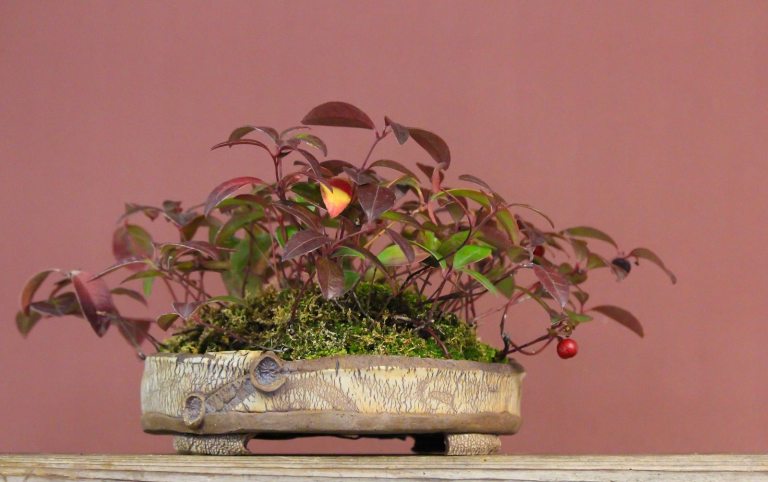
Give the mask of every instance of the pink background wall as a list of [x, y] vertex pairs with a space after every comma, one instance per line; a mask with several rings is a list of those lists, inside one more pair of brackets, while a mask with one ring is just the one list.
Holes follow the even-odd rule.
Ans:
[[[521, 360], [527, 368], [522, 432], [505, 440], [505, 452], [565, 453], [678, 452], [765, 452], [768, 448], [768, 379], [765, 354], [768, 190], [763, 187], [768, 167], [768, 3], [758, 1], [594, 2], [105, 2], [0, 2], [0, 210], [3, 275], [0, 279], [0, 452], [168, 452], [170, 439], [144, 435], [139, 428], [138, 384], [142, 367], [115, 331], [100, 340], [78, 319], [49, 321], [23, 342], [12, 322], [20, 286], [35, 271], [49, 266], [96, 270], [111, 263], [110, 232], [125, 200], [158, 203], [167, 198], [199, 202], [216, 182], [237, 175], [268, 175], [267, 166], [253, 161], [249, 151], [210, 152], [208, 148], [245, 122], [292, 126], [313, 105], [336, 98], [357, 104], [379, 120], [387, 113], [404, 123], [427, 127], [441, 134], [454, 149], [454, 175], [470, 170], [493, 182], [510, 199], [529, 202], [552, 214], [558, 225], [593, 224], [615, 234], [622, 246], [648, 245], [662, 254], [681, 278], [672, 290], [661, 273], [648, 266], [635, 271], [619, 286], [606, 273], [595, 280], [596, 300], [630, 307], [645, 323], [647, 336], [643, 341], [616, 325], [600, 319], [579, 330], [580, 356], [564, 363], [553, 352]], [[260, 450], [334, 450], [405, 451], [406, 442], [309, 442], [255, 443]], [[350, 130], [347, 145], [338, 144], [339, 134], [325, 131], [333, 155], [360, 159], [370, 133]], [[383, 149], [411, 162], [426, 159], [418, 149]], [[485, 328], [486, 339], [495, 340], [495, 322]], [[529, 327], [542, 321], [518, 320]]]

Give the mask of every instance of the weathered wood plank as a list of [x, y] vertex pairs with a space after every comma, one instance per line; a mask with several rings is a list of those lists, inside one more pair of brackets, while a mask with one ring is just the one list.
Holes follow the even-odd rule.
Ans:
[[330, 481], [341, 480], [367, 481], [390, 480], [421, 481], [425, 480], [534, 481], [755, 481], [768, 480], [768, 456], [763, 455], [557, 456], [482, 456], [460, 457], [410, 456], [270, 456], [224, 457], [145, 455], [0, 455], [0, 478], [4, 481], [99, 480], [109, 481], [128, 480], [159, 482], [181, 480], [193, 482], [252, 480], [257, 477], [276, 482], [306, 480]]

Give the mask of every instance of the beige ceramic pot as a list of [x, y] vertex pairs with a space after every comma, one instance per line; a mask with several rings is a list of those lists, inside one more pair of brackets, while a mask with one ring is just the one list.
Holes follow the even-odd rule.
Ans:
[[175, 434], [174, 447], [180, 453], [233, 455], [249, 453], [245, 445], [252, 438], [286, 438], [311, 435], [394, 437], [413, 436], [416, 441], [414, 451], [453, 454], [490, 454], [500, 448], [499, 434], [514, 434], [520, 427], [520, 395], [524, 370], [516, 363], [489, 363], [390, 356], [341, 356], [310, 360], [284, 361], [271, 352], [251, 351], [210, 353], [204, 355], [158, 354], [147, 357], [141, 388], [142, 424], [146, 432]]

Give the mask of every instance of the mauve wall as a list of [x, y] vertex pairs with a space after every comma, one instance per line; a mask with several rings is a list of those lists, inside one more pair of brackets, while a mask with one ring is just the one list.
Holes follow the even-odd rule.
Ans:
[[[310, 107], [332, 98], [356, 103], [380, 121], [386, 113], [405, 123], [430, 128], [447, 139], [454, 153], [453, 176], [471, 170], [495, 184], [511, 200], [529, 202], [551, 214], [558, 225], [593, 224], [613, 233], [625, 248], [646, 244], [664, 256], [681, 280], [672, 289], [661, 272], [644, 265], [619, 285], [606, 273], [596, 276], [594, 300], [627, 306], [646, 323], [645, 340], [608, 321], [598, 320], [577, 331], [582, 353], [572, 361], [559, 361], [553, 350], [523, 361], [529, 372], [524, 391], [524, 426], [519, 435], [505, 439], [505, 452], [565, 453], [680, 452], [765, 452], [768, 448], [768, 376], [765, 369], [767, 240], [768, 106], [768, 4], [764, 2], [425, 2], [73, 2], [0, 2], [0, 133], [2, 249], [0, 349], [0, 452], [167, 452], [170, 439], [142, 434], [139, 424], [138, 386], [142, 365], [115, 331], [100, 341], [82, 321], [71, 319], [44, 322], [24, 342], [13, 327], [20, 286], [34, 271], [48, 267], [98, 269], [111, 262], [110, 235], [124, 201], [158, 203], [167, 198], [199, 202], [216, 182], [238, 175], [270, 175], [248, 149], [211, 153], [208, 148], [242, 123], [295, 124]], [[314, 441], [253, 444], [268, 451], [404, 451], [407, 443]], [[328, 128], [332, 155], [360, 159], [371, 133], [349, 130], [346, 145]], [[395, 149], [391, 144], [380, 152], [413, 162], [427, 158], [416, 148]], [[541, 329], [544, 320], [525, 315], [513, 324]], [[487, 340], [496, 340], [494, 321], [483, 332]]]

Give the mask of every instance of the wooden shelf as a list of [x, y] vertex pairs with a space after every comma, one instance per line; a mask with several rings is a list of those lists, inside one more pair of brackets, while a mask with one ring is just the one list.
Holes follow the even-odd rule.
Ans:
[[276, 456], [260, 455], [236, 457], [150, 455], [0, 455], [0, 481], [104, 480], [175, 481], [199, 482], [209, 481], [268, 480], [272, 482], [307, 480], [330, 481], [418, 480], [551, 481], [697, 481], [768, 480], [768, 455], [730, 455], [534, 456], [530, 455], [466, 457], [432, 456]]

